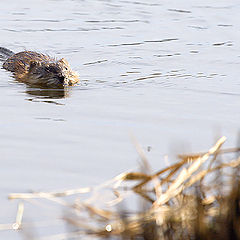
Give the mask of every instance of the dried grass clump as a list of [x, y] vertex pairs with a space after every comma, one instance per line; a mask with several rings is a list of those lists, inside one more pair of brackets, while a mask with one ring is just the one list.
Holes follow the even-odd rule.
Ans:
[[[137, 239], [155, 240], [162, 239], [166, 240], [197, 239], [240, 239], [240, 180], [239, 175], [240, 157], [238, 156], [239, 148], [221, 149], [226, 139], [222, 136], [208, 152], [196, 154], [180, 155], [178, 162], [155, 173], [152, 173], [144, 153], [140, 146], [135, 144], [141, 158], [144, 171], [123, 173], [106, 183], [93, 188], [84, 188], [59, 192], [20, 194], [10, 194], [8, 199], [20, 199], [26, 201], [34, 199], [38, 202], [47, 199], [64, 208], [64, 215], [62, 219], [68, 228], [67, 233], [48, 236], [40, 239]], [[16, 229], [22, 229], [24, 233], [28, 227], [27, 223], [22, 222], [23, 205], [19, 205], [16, 223], [12, 226]], [[139, 208], [134, 200], [136, 196], [143, 202]], [[131, 209], [127, 210], [126, 206]]]

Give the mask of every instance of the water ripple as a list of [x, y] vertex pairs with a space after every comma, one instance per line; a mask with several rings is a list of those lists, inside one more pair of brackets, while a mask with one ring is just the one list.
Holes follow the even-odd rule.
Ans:
[[107, 46], [113, 47], [120, 46], [128, 46], [141, 45], [145, 43], [162, 43], [166, 42], [180, 40], [177, 38], [166, 38], [168, 39], [154, 40], [146, 40], [142, 42], [125, 43], [117, 44], [113, 44]]
[[192, 13], [192, 12], [188, 10], [174, 9], [168, 9], [168, 11], [176, 12], [181, 13]]

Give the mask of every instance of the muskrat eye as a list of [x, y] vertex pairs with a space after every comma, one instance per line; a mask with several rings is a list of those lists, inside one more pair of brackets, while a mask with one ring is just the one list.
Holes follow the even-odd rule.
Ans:
[[35, 60], [31, 61], [30, 62], [29, 71], [33, 70], [35, 68], [37, 68], [35, 67], [42, 65], [37, 61], [33, 61]]
[[68, 67], [67, 66], [63, 66], [63, 70], [68, 70]]

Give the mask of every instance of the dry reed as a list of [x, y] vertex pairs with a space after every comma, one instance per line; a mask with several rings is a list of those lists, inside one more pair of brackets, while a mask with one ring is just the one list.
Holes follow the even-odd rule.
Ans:
[[[226, 138], [222, 136], [209, 151], [196, 154], [180, 155], [178, 162], [155, 173], [152, 173], [144, 152], [140, 145], [134, 140], [136, 148], [142, 161], [144, 172], [126, 172], [99, 186], [91, 188], [82, 188], [58, 192], [18, 193], [9, 194], [9, 199], [21, 199], [15, 224], [0, 225], [0, 229], [18, 229], [23, 232], [32, 225], [23, 221], [23, 202], [48, 200], [64, 209], [64, 214], [62, 218], [68, 228], [66, 233], [40, 237], [26, 237], [26, 239], [98, 239], [150, 239], [154, 240], [161, 239], [167, 240], [200, 239], [240, 239], [240, 188], [239, 175], [240, 157], [238, 156], [239, 148], [221, 149]], [[142, 207], [136, 208], [136, 204], [132, 200], [135, 195], [143, 201]], [[131, 211], [126, 209], [126, 204], [130, 205]], [[41, 224], [35, 223], [36, 228], [41, 227]], [[84, 198], [85, 193], [91, 196]], [[110, 199], [102, 199], [105, 195]]]

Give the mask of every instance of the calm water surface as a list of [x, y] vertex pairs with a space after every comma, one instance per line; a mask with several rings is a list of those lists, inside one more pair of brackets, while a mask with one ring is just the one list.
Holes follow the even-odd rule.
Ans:
[[[0, 24], [1, 45], [17, 52], [25, 49], [39, 51], [58, 57], [66, 57], [81, 77], [81, 84], [65, 91], [66, 92], [36, 89], [16, 82], [6, 70], [0, 69], [0, 158], [1, 162], [0, 179], [0, 223], [11, 223], [15, 220], [17, 201], [7, 201], [8, 194], [14, 192], [45, 191], [66, 189], [96, 185], [126, 170], [137, 167], [138, 156], [129, 136], [134, 135], [145, 149], [151, 146], [151, 151], [147, 153], [150, 162], [155, 170], [164, 166], [163, 156], [167, 153], [174, 162], [174, 153], [207, 150], [218, 136], [223, 135], [229, 137], [226, 146], [234, 146], [239, 128], [240, 112], [240, 82], [239, 78], [240, 48], [239, 42], [240, 36], [240, 4], [232, 0], [212, 1], [160, 1], [152, 0], [120, 1], [110, 0], [76, 1], [72, 0], [54, 1], [18, 1], [14, 0], [1, 5]], [[13, 231], [0, 231], [1, 239], [19, 239], [20, 235]], [[26, 210], [26, 218], [33, 219], [31, 213]]]

